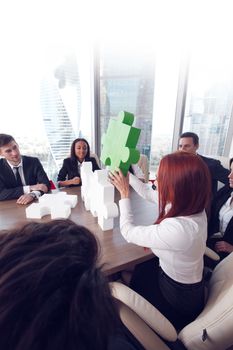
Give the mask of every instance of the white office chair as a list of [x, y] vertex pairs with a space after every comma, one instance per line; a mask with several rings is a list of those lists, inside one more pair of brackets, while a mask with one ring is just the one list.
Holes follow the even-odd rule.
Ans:
[[220, 259], [220, 257], [215, 251], [208, 247], [205, 248], [205, 254], [204, 252], [205, 256], [206, 256], [213, 260], [214, 261], [219, 261]]
[[[121, 305], [119, 310], [122, 321], [131, 332], [147, 350], [155, 349], [158, 350], [169, 349], [168, 345], [162, 343], [161, 339], [154, 340], [148, 333], [153, 332], [160, 335], [161, 338], [170, 341], [174, 341], [178, 338], [188, 350], [225, 350], [230, 348], [233, 344], [233, 274], [232, 270], [233, 264], [233, 252], [228, 257], [221, 261], [213, 271], [208, 286], [208, 298], [204, 309], [196, 319], [185, 327], [177, 334], [175, 329], [167, 319], [159, 313], [157, 309], [155, 308], [143, 298], [128, 287], [118, 282], [111, 283], [112, 295], [131, 310], [131, 316], [121, 310]], [[141, 328], [140, 323], [145, 323], [148, 328], [144, 335], [144, 328]], [[135, 317], [141, 321], [131, 323], [131, 319]]]
[[96, 160], [98, 167], [99, 165], [100, 170], [101, 168], [100, 161], [98, 157], [95, 153], [90, 153], [90, 157], [96, 158], [94, 159]]
[[140, 154], [140, 158], [137, 164], [141, 170], [144, 176], [144, 182], [146, 182], [146, 184], [149, 180], [149, 162], [147, 156], [143, 154]]
[[[177, 332], [171, 323], [153, 306], [145, 299], [128, 287], [121, 283], [117, 282], [111, 282], [110, 285], [114, 298], [117, 299], [117, 303], [120, 316], [123, 323], [142, 345], [147, 350], [167, 350], [169, 349], [163, 341], [163, 339], [173, 342], [177, 339]], [[163, 337], [161, 340], [159, 336]]]

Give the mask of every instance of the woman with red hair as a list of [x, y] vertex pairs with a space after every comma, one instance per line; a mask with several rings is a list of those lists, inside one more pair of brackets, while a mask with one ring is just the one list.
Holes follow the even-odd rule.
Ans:
[[[207, 218], [205, 209], [208, 207], [211, 190], [209, 170], [206, 165], [198, 155], [182, 152], [176, 152], [165, 156], [161, 161], [158, 169], [157, 184], [158, 192], [152, 189], [131, 174], [126, 177], [119, 171], [111, 174], [111, 181], [119, 191], [121, 195], [120, 205], [120, 223], [121, 233], [127, 241], [145, 247], [150, 248], [157, 258], [136, 268], [132, 280], [131, 287], [148, 299], [153, 304], [178, 328], [183, 327], [197, 317], [204, 307], [203, 255], [205, 251], [207, 235]], [[159, 215], [154, 225], [146, 226], [134, 226], [129, 196], [130, 196], [129, 183], [141, 196], [156, 203], [158, 197]]]

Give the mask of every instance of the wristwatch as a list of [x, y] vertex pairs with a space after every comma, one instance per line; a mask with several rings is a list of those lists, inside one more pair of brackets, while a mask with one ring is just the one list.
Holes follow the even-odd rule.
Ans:
[[36, 194], [34, 192], [30, 192], [29, 195], [33, 197], [33, 199], [37, 198]]

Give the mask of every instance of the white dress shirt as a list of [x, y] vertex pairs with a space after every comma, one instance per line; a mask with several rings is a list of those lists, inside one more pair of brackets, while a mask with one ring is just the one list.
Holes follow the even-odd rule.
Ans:
[[[17, 165], [19, 172], [21, 180], [22, 181], [24, 194], [34, 193], [35, 194], [37, 198], [41, 196], [41, 193], [38, 191], [30, 191], [30, 185], [26, 185], [26, 183], [23, 170], [23, 163], [21, 158], [21, 162]], [[14, 176], [16, 176], [14, 168], [17, 166], [11, 164], [8, 160], [6, 160], [8, 164], [12, 170], [14, 174]]]

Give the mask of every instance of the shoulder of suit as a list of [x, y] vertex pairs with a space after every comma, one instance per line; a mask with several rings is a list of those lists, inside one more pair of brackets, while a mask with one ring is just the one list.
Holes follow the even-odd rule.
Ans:
[[203, 160], [203, 161], [209, 165], [217, 165], [222, 163], [218, 160], [213, 158], [212, 158], [201, 155], [199, 155]]
[[35, 157], [22, 155], [22, 160], [39, 160], [39, 158]]
[[232, 193], [232, 189], [228, 184], [224, 186], [220, 189], [218, 191], [216, 195], [219, 197], [223, 196], [228, 194], [230, 197], [231, 191]]
[[0, 167], [5, 167], [7, 164], [6, 160], [4, 159], [6, 158], [0, 158]]
[[211, 161], [215, 159], [208, 157], [198, 154], [204, 161]]
[[72, 158], [70, 157], [68, 157], [64, 159], [63, 162], [72, 162]]
[[91, 162], [95, 162], [97, 160], [95, 158], [90, 156], [91, 157], [86, 157], [85, 160], [86, 162], [91, 161]]

